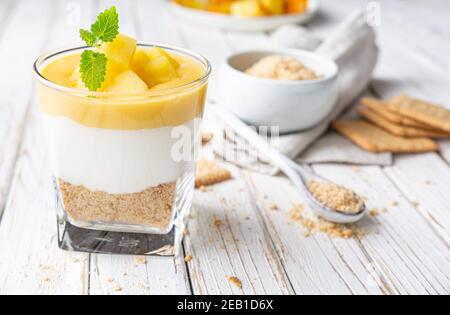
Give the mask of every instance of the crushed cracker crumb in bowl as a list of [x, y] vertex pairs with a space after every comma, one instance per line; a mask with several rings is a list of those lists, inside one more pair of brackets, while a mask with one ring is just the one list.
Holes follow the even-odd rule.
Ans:
[[338, 95], [337, 86], [338, 67], [333, 61], [316, 53], [299, 50], [283, 49], [284, 50], [276, 49], [272, 50], [244, 51], [233, 55], [226, 59], [220, 70], [220, 85], [219, 89], [220, 103], [247, 123], [258, 126], [278, 126], [281, 133], [287, 133], [311, 128], [320, 122], [332, 111]]

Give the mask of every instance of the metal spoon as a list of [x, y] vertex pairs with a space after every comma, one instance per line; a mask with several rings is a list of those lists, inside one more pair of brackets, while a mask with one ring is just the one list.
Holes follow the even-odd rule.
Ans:
[[232, 114], [219, 106], [210, 106], [217, 113], [219, 117], [227, 123], [244, 139], [249, 143], [260, 150], [263, 154], [270, 158], [293, 183], [296, 187], [306, 195], [308, 203], [312, 210], [319, 216], [329, 221], [337, 223], [353, 223], [362, 219], [366, 211], [366, 207], [364, 202], [357, 213], [345, 213], [329, 207], [325, 205], [315, 198], [307, 187], [307, 183], [312, 180], [327, 183], [333, 183], [321, 177], [306, 170], [274, 148], [240, 120]]

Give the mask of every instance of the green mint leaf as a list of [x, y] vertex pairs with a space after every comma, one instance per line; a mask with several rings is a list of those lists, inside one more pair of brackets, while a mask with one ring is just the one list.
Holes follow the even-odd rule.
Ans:
[[[97, 46], [103, 42], [111, 42], [119, 33], [119, 20], [118, 15], [114, 6], [113, 6], [98, 15], [95, 23], [91, 25], [91, 29], [90, 31], [82, 29], [79, 31], [81, 39], [86, 42], [87, 46], [93, 47]], [[87, 88], [91, 91], [95, 91], [100, 88], [105, 79], [107, 59], [104, 54], [90, 50], [85, 50], [81, 55], [79, 70], [81, 75], [81, 79]]]
[[94, 24], [92, 24], [91, 29], [92, 34], [102, 41], [107, 42], [113, 41], [115, 37], [119, 34], [119, 20], [118, 15], [114, 6], [104, 11], [98, 15], [96, 20]]
[[82, 29], [79, 30], [79, 31], [81, 39], [84, 41], [85, 41], [86, 45], [92, 47], [97, 45], [99, 39], [92, 33], [89, 31]]
[[95, 91], [100, 87], [103, 82], [105, 78], [107, 58], [104, 54], [92, 51], [93, 50], [85, 50], [81, 55], [80, 66], [80, 70], [81, 78], [86, 87], [91, 91]]

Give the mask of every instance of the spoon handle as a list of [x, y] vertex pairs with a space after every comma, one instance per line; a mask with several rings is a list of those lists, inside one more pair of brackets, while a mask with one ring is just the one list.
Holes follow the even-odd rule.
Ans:
[[233, 127], [234, 131], [265, 155], [270, 158], [291, 181], [295, 184], [297, 188], [305, 192], [306, 188], [305, 186], [303, 174], [307, 173], [305, 170], [283, 154], [274, 148], [266, 141], [239, 119], [224, 109], [217, 105], [211, 107], [218, 115], [218, 116], [228, 124]]

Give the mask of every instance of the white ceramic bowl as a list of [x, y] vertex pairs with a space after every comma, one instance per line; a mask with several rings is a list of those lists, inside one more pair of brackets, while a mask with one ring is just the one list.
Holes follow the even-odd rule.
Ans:
[[176, 16], [183, 20], [211, 27], [235, 31], [263, 31], [272, 30], [287, 24], [298, 24], [305, 23], [312, 19], [316, 14], [319, 8], [319, 0], [309, 0], [308, 6], [306, 11], [302, 13], [277, 15], [251, 18], [246, 18], [194, 9], [184, 6], [170, 0], [170, 5], [173, 12]]
[[[337, 86], [338, 67], [332, 60], [311, 52], [296, 50], [261, 50], [241, 52], [233, 55], [226, 59], [222, 65], [220, 71], [219, 97], [220, 103], [246, 122], [258, 126], [279, 126], [281, 134], [307, 129], [313, 127], [326, 117], [333, 109], [338, 95]], [[315, 80], [295, 81], [273, 80], [255, 77], [245, 74], [245, 70], [264, 57], [275, 54], [292, 56], [296, 58], [306, 66], [310, 68], [323, 77]]]

